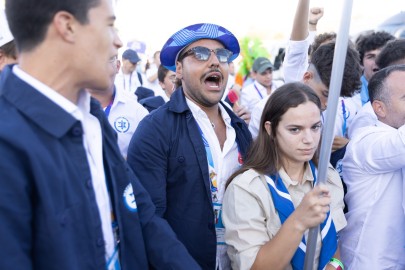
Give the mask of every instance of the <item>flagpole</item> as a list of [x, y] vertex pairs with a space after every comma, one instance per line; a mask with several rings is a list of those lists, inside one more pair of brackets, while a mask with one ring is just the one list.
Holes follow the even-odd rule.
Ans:
[[[332, 145], [334, 137], [334, 128], [338, 103], [341, 87], [349, 37], [349, 32], [353, 0], [345, 0], [342, 12], [339, 30], [337, 34], [334, 53], [331, 80], [329, 88], [328, 106], [327, 107], [326, 119], [323, 126], [322, 138], [318, 170], [317, 184], [326, 183], [326, 178], [331, 152]], [[306, 252], [304, 264], [304, 270], [313, 270], [314, 261], [317, 239], [319, 231], [319, 225], [310, 229], [308, 233], [308, 239], [306, 247]]]

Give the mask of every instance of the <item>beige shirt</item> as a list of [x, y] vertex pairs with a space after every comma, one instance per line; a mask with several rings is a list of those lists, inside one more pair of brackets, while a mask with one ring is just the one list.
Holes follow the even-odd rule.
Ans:
[[[249, 170], [244, 173], [237, 176], [228, 187], [223, 198], [223, 222], [225, 226], [225, 240], [228, 247], [228, 254], [231, 260], [233, 269], [250, 269], [254, 262], [257, 254], [261, 247], [273, 238], [281, 227], [281, 222], [273, 203], [272, 198], [266, 180], [267, 176], [261, 175], [253, 170]], [[330, 206], [331, 210], [331, 215], [337, 231], [339, 231], [347, 225], [343, 210], [344, 206], [343, 197], [343, 188], [341, 180], [338, 174], [330, 165], [327, 174], [328, 180], [326, 184], [329, 188], [332, 201]], [[304, 180], [301, 185], [296, 181], [291, 180], [283, 169], [279, 172], [284, 184], [291, 196], [295, 208], [299, 205], [305, 194], [312, 189], [313, 178], [309, 164], [304, 174]], [[321, 243], [319, 234], [316, 251], [315, 262], [318, 262]], [[317, 269], [317, 263], [314, 263], [314, 269]], [[292, 269], [291, 265], [285, 269]]]

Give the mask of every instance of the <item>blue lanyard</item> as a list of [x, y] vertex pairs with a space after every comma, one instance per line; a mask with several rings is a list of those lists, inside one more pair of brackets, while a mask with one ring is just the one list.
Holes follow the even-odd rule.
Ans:
[[261, 99], [263, 99], [263, 97], [256, 85], [254, 83], [254, 86]]
[[114, 85], [114, 90], [111, 100], [109, 104], [105, 109], [104, 111], [108, 119], [110, 112], [110, 111], [114, 101], [116, 92], [115, 86]]
[[344, 137], [345, 137], [347, 125], [347, 117], [348, 119], [347, 112], [345, 106], [344, 100], [343, 99], [341, 100], [342, 108], [343, 120], [342, 129], [342, 133]]

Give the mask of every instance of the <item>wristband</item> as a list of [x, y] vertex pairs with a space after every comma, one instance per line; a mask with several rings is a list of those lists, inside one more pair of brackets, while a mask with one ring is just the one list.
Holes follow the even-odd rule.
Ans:
[[315, 21], [315, 22], [310, 20], [310, 21], [307, 22], [311, 25], [317, 25], [317, 21]]
[[339, 259], [335, 258], [331, 258], [330, 262], [328, 263], [330, 264], [338, 270], [344, 270], [344, 268], [343, 264]]

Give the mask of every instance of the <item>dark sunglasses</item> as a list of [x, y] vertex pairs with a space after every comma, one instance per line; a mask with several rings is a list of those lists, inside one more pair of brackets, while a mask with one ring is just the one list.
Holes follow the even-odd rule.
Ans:
[[215, 49], [215, 50], [200, 46], [198, 46], [188, 50], [178, 57], [178, 61], [181, 61], [186, 57], [190, 55], [194, 55], [195, 58], [200, 61], [206, 61], [210, 58], [211, 54], [211, 52], [214, 52], [218, 59], [220, 63], [225, 63], [229, 62], [229, 60], [233, 53], [230, 51], [226, 49], [222, 48]]

